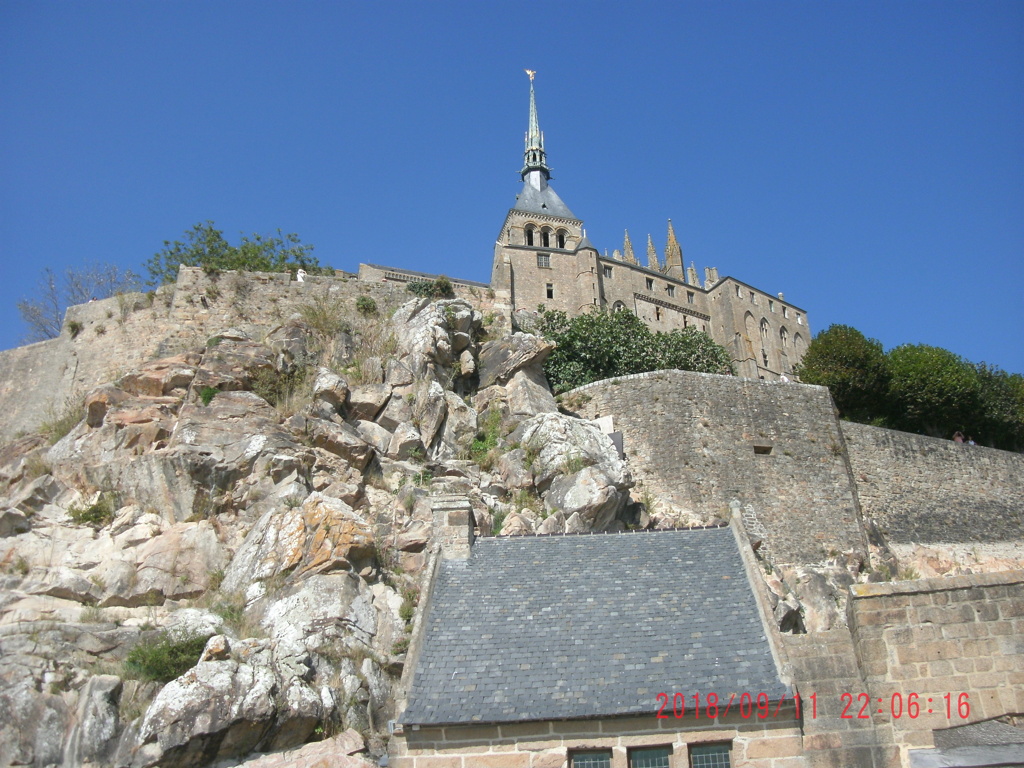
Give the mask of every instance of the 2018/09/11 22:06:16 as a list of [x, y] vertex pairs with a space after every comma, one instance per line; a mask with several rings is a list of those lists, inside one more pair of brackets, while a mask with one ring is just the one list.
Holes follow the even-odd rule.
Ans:
[[[655, 697], [658, 704], [657, 719], [681, 719], [689, 715], [696, 719], [713, 719], [727, 716], [734, 708], [744, 720], [753, 718], [762, 720], [779, 717], [787, 700], [792, 703], [796, 717], [803, 715], [815, 720], [818, 716], [818, 695], [814, 693], [802, 698], [799, 693], [788, 699], [784, 696], [774, 702], [766, 692], [731, 694], [728, 700], [714, 693], [685, 695], [679, 692], [672, 694], [660, 693]], [[947, 719], [957, 718], [965, 720], [970, 716], [969, 693], [947, 693], [937, 699], [918, 693], [906, 694], [895, 692], [887, 700], [882, 697], [873, 698], [867, 693], [844, 693], [840, 695], [841, 712], [840, 719], [869, 719], [874, 715], [889, 715], [894, 719], [907, 718], [914, 719], [923, 715], [944, 714]], [[877, 709], [872, 709], [872, 702], [877, 702]]]

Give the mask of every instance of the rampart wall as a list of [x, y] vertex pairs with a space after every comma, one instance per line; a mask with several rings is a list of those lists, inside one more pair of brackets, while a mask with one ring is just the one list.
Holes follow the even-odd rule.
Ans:
[[[61, 335], [56, 339], [0, 352], [0, 443], [21, 432], [34, 430], [76, 398], [151, 359], [172, 355], [192, 348], [203, 347], [210, 336], [234, 326], [258, 340], [318, 296], [329, 298], [328, 306], [338, 306], [356, 322], [360, 317], [354, 305], [358, 295], [371, 295], [385, 318], [400, 304], [413, 298], [404, 283], [382, 280], [358, 280], [355, 275], [343, 273], [337, 277], [309, 276], [301, 284], [286, 273], [235, 273], [207, 274], [201, 268], [181, 268], [176, 282], [150, 294], [129, 294], [67, 308]], [[485, 289], [454, 283], [455, 293], [486, 312], [491, 301]], [[77, 335], [71, 336], [71, 327], [78, 327]]]
[[729, 518], [729, 502], [738, 499], [767, 531], [765, 546], [776, 564], [821, 562], [832, 552], [868, 553], [868, 544], [846, 458], [842, 436], [829, 393], [826, 388], [678, 371], [661, 371], [594, 383], [567, 393], [562, 402], [586, 418], [613, 417], [614, 429], [624, 433], [624, 448], [632, 469], [656, 494], [692, 511]]
[[842, 425], [863, 514], [876, 522], [889, 541], [896, 544], [1024, 541], [1024, 455], [847, 422]]

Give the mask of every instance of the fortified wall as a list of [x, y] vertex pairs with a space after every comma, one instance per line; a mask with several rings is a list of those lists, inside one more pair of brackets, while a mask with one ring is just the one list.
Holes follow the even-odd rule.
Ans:
[[[176, 282], [149, 293], [126, 294], [67, 308], [60, 337], [0, 352], [0, 443], [36, 427], [59, 414], [67, 403], [149, 360], [203, 347], [212, 335], [235, 327], [259, 340], [302, 308], [321, 300], [355, 320], [360, 317], [354, 302], [362, 295], [372, 297], [384, 315], [411, 298], [405, 283], [389, 277], [384, 271], [370, 268], [364, 278], [340, 271], [334, 276], [308, 276], [300, 283], [286, 273], [208, 273], [197, 267], [181, 267]], [[452, 279], [454, 293], [486, 312], [501, 313], [484, 286]]]

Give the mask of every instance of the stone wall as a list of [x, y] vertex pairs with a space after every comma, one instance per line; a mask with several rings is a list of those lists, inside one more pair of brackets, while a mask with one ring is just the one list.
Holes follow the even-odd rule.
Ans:
[[586, 418], [613, 417], [614, 430], [623, 431], [625, 452], [632, 470], [659, 496], [689, 510], [728, 519], [730, 501], [737, 499], [767, 532], [765, 546], [775, 564], [822, 562], [833, 552], [867, 553], [868, 545], [846, 459], [842, 435], [827, 388], [677, 371], [661, 371], [594, 383], [565, 394], [563, 403]]
[[864, 516], [873, 519], [892, 543], [1000, 542], [1024, 540], [1024, 455], [858, 424], [845, 422], [842, 426]]
[[[396, 306], [413, 298], [402, 283], [358, 281], [353, 274], [336, 277], [310, 276], [301, 284], [286, 273], [236, 273], [208, 274], [199, 268], [182, 267], [175, 284], [164, 286], [151, 294], [129, 294], [67, 308], [62, 334], [56, 339], [0, 352], [0, 443], [20, 432], [33, 430], [70, 402], [80, 398], [92, 388], [114, 379], [147, 360], [172, 355], [191, 348], [203, 347], [211, 335], [235, 326], [258, 340], [318, 296], [328, 298], [327, 306], [336, 307], [355, 324], [361, 320], [354, 303], [359, 295], [372, 296], [382, 317], [388, 317]], [[475, 287], [456, 285], [457, 294], [477, 295], [470, 300], [479, 305], [487, 303], [487, 296]]]
[[398, 768], [566, 768], [571, 749], [611, 749], [613, 768], [627, 768], [629, 749], [647, 746], [672, 746], [673, 765], [689, 765], [687, 745], [714, 742], [731, 742], [731, 764], [754, 768], [806, 768], [799, 725], [790, 706], [786, 706], [775, 716], [760, 720], [754, 715], [744, 720], [736, 711], [712, 721], [694, 718], [690, 709], [683, 718], [627, 717], [573, 721], [541, 722], [426, 728], [414, 731], [408, 728], [392, 741], [390, 766]]
[[[881, 739], [902, 749], [933, 746], [933, 731], [1024, 711], [1024, 571], [1007, 572], [882, 584], [854, 585], [848, 605], [848, 622], [854, 638], [857, 658], [867, 689], [854, 692], [850, 714], [856, 718], [864, 701]], [[914, 715], [910, 708], [911, 694], [920, 710]], [[946, 695], [950, 697], [948, 714]], [[900, 716], [894, 716], [894, 704]]]

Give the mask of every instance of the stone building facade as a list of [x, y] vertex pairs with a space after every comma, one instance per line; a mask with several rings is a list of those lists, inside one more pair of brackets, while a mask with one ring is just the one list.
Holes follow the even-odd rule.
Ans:
[[806, 311], [785, 300], [783, 294], [773, 295], [730, 276], [719, 276], [717, 268], [705, 267], [703, 281], [693, 265], [684, 269], [681, 249], [670, 219], [665, 254], [661, 259], [649, 235], [645, 264], [640, 263], [626, 231], [623, 250], [602, 255], [587, 237], [583, 225], [552, 188], [537, 114], [535, 94], [531, 81], [529, 128], [526, 137], [525, 162], [521, 172], [524, 187], [506, 216], [495, 246], [490, 286], [498, 301], [515, 310], [535, 310], [538, 305], [576, 315], [596, 307], [634, 313], [656, 332], [693, 327], [708, 334], [731, 353], [739, 375], [750, 378], [778, 379], [782, 374], [791, 375], [811, 339]]

